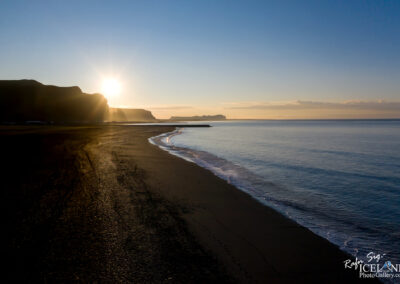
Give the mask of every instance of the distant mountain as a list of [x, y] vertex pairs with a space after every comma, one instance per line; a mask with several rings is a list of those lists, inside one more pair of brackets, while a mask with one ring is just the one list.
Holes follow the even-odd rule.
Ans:
[[175, 121], [211, 121], [222, 120], [226, 120], [226, 117], [223, 115], [205, 115], [201, 116], [195, 116], [183, 117], [177, 116], [173, 116], [168, 120]]
[[61, 123], [93, 123], [102, 122], [106, 117], [108, 113], [108, 107], [107, 100], [100, 94], [84, 94], [79, 87], [60, 87], [48, 85], [44, 85], [34, 80], [0, 80], [0, 122], [20, 122], [35, 121]]
[[109, 108], [109, 113], [107, 121], [129, 122], [127, 121], [135, 122], [151, 122], [156, 121], [156, 118], [154, 117], [150, 111], [142, 109], [136, 109], [114, 108]]

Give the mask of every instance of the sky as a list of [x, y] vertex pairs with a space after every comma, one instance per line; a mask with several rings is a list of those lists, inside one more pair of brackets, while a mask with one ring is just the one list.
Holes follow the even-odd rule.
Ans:
[[282, 119], [317, 118], [400, 118], [400, 1], [381, 0], [311, 1], [222, 1], [150, 1], [36, 1], [0, 0], [0, 79], [34, 79], [43, 83], [62, 86], [78, 86], [86, 93], [102, 92], [102, 81], [112, 77], [122, 85], [120, 94], [107, 97], [110, 107], [148, 108], [158, 118], [181, 115], [223, 114], [230, 118], [263, 118]]

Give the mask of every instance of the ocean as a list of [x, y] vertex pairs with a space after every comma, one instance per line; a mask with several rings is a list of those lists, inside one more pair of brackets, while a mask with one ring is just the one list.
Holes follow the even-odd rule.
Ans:
[[212, 128], [180, 128], [175, 131], [151, 138], [150, 141], [171, 153], [208, 169], [265, 205], [273, 208], [319, 235], [325, 238], [359, 259], [366, 260], [367, 253], [385, 254], [384, 259], [396, 263], [400, 263], [400, 120], [302, 120], [285, 121], [261, 120], [259, 121], [233, 121], [211, 122]]

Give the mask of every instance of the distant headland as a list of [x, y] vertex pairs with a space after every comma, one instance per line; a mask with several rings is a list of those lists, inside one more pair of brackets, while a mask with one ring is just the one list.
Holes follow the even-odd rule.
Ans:
[[173, 116], [170, 119], [164, 120], [157, 119], [150, 111], [144, 109], [118, 108], [109, 107], [106, 99], [101, 93], [89, 94], [82, 92], [78, 86], [62, 87], [51, 85], [46, 85], [34, 80], [0, 80], [0, 124], [63, 124], [78, 123], [129, 122], [198, 121], [207, 121], [224, 120], [227, 118], [223, 115], [210, 115], [181, 117]]
[[217, 115], [212, 115], [194, 116], [190, 116], [186, 117], [180, 116], [173, 116], [168, 120], [173, 121], [215, 121], [226, 120], [226, 117], [223, 115], [219, 114]]

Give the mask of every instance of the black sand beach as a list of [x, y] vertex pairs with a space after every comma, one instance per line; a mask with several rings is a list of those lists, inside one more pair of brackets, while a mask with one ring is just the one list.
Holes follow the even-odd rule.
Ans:
[[148, 138], [174, 129], [163, 127], [137, 126], [77, 126], [73, 127], [49, 126], [30, 127], [26, 126], [2, 126], [0, 130], [2, 191], [1, 202], [4, 245], [2, 247], [2, 255], [7, 264], [5, 268], [8, 282], [69, 282], [186, 283], [225, 282], [252, 283], [352, 283], [360, 281], [355, 271], [344, 269], [343, 261], [350, 258], [335, 246], [269, 208], [264, 206], [206, 170], [169, 154], [148, 142]]

